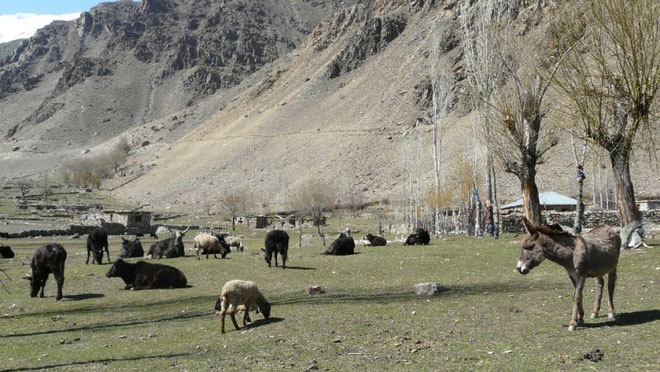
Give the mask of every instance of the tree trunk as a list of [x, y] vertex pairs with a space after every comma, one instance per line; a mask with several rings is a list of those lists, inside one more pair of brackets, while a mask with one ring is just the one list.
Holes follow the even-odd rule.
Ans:
[[492, 199], [494, 211], [494, 218], [495, 230], [494, 234], [496, 239], [499, 237], [500, 223], [501, 217], [498, 199], [497, 192], [497, 179], [494, 165], [491, 162], [492, 176], [492, 183], [493, 199]]
[[582, 229], [582, 224], [584, 212], [583, 194], [584, 178], [580, 177], [578, 179], [578, 198], [576, 207], [576, 211], [574, 225], [574, 232], [577, 234], [581, 233]]
[[235, 216], [232, 216], [232, 231], [235, 231]]
[[304, 218], [301, 218], [299, 222], [299, 248], [303, 247], [302, 246], [303, 227]]
[[630, 178], [629, 157], [624, 151], [614, 151], [610, 153], [610, 158], [615, 182], [617, 190], [617, 199], [619, 212], [620, 216], [621, 226], [625, 226], [634, 221], [639, 221], [640, 217], [638, 209], [636, 205], [633, 185]]
[[522, 181], [523, 205], [524, 214], [527, 219], [535, 224], [540, 225], [541, 223], [541, 212], [539, 196], [537, 186], [534, 177], [528, 177]]

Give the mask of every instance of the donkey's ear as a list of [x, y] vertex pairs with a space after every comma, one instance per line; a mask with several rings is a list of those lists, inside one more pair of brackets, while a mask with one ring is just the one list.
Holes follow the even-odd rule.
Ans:
[[526, 217], [523, 217], [523, 222], [525, 227], [527, 231], [530, 235], [534, 235], [537, 234], [537, 230], [535, 225], [529, 221]]

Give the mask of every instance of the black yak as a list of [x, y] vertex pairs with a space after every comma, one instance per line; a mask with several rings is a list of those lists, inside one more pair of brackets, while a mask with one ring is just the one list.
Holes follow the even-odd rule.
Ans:
[[183, 272], [176, 268], [171, 266], [160, 264], [154, 264], [143, 261], [139, 261], [134, 264], [126, 262], [119, 258], [105, 275], [109, 278], [120, 277], [125, 283], [125, 289], [129, 290], [179, 288], [184, 288], [187, 284], [187, 279]]
[[349, 234], [341, 233], [337, 239], [328, 247], [324, 254], [329, 255], [351, 255], [355, 253], [355, 244], [354, 239]]
[[409, 235], [404, 244], [405, 245], [428, 245], [430, 242], [430, 237], [429, 232], [422, 228], [418, 228], [416, 232], [416, 233]]
[[183, 241], [183, 237], [189, 229], [188, 227], [187, 229], [183, 231], [173, 230], [175, 231], [169, 230], [173, 235], [173, 236], [167, 239], [162, 240], [152, 244], [148, 252], [148, 256], [159, 259], [163, 257], [170, 258], [181, 257], [185, 256], [184, 246]]
[[14, 252], [12, 251], [10, 246], [8, 246], [0, 245], [0, 258], [13, 258], [14, 256]]
[[367, 234], [364, 239], [368, 241], [369, 241], [369, 245], [374, 246], [384, 246], [387, 244], [387, 240], [384, 237], [380, 236], [375, 236], [371, 234]]
[[140, 241], [137, 237], [133, 240], [128, 240], [122, 237], [122, 247], [119, 256], [120, 258], [143, 257], [144, 255], [144, 251]]
[[38, 293], [41, 298], [43, 298], [45, 285], [49, 275], [52, 272], [57, 282], [57, 291], [56, 300], [61, 300], [63, 296], [62, 291], [64, 280], [64, 271], [67, 254], [64, 248], [60, 244], [52, 243], [37, 249], [32, 259], [31, 264], [32, 273], [30, 278], [31, 284], [31, 297], [36, 297]]
[[282, 230], [271, 230], [266, 234], [265, 239], [265, 249], [261, 249], [264, 253], [266, 262], [270, 268], [271, 266], [271, 260], [274, 253], [275, 257], [275, 266], [278, 267], [277, 258], [278, 252], [282, 258], [283, 264], [282, 268], [285, 269], [286, 265], [287, 254], [288, 250], [289, 238], [288, 234]]
[[108, 257], [108, 262], [111, 262], [109, 254], [108, 234], [105, 230], [101, 229], [96, 229], [88, 235], [86, 244], [87, 246], [87, 257], [86, 264], [89, 264], [90, 252], [93, 256], [92, 259], [93, 263], [102, 264], [103, 254], [103, 248], [106, 252]]

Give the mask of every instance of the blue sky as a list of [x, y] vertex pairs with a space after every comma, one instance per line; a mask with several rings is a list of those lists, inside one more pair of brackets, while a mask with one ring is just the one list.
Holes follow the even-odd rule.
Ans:
[[72, 20], [77, 18], [82, 11], [86, 11], [104, 1], [96, 0], [0, 0], [0, 43], [6, 42], [17, 39], [28, 38], [34, 34], [36, 30], [50, 23], [55, 20]]
[[80, 12], [91, 9], [94, 6], [103, 1], [97, 0], [0, 0], [0, 15], [8, 15], [20, 13], [47, 14], [60, 14]]

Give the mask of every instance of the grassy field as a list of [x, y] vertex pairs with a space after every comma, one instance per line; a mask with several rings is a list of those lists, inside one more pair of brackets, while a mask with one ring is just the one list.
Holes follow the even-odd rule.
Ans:
[[[181, 370], [305, 370], [314, 365], [321, 370], [525, 370], [659, 370], [660, 352], [657, 345], [660, 328], [660, 249], [654, 248], [622, 253], [615, 301], [618, 316], [612, 321], [602, 315], [574, 332], [568, 333], [572, 287], [563, 269], [548, 261], [524, 277], [514, 270], [520, 252], [519, 237], [505, 236], [499, 240], [456, 237], [434, 240], [430, 246], [402, 247], [400, 243], [385, 247], [359, 247], [357, 256], [329, 257], [319, 255], [323, 246], [297, 248], [297, 235], [292, 232], [289, 269], [267, 268], [259, 249], [263, 244], [263, 232], [248, 234], [246, 252], [230, 254], [227, 259], [196, 260], [189, 251], [187, 257], [160, 261], [182, 269], [192, 287], [175, 290], [125, 291], [121, 279], [104, 277], [110, 265], [85, 266], [84, 241], [60, 239], [68, 252], [63, 302], [54, 301], [55, 285], [52, 276], [46, 286], [46, 299], [28, 297], [28, 282], [19, 278], [29, 271], [29, 260], [36, 248], [47, 240], [37, 239], [7, 241], [18, 255], [13, 259], [0, 261], [0, 265], [14, 280], [5, 282], [11, 294], [0, 291], [0, 371], [51, 368], [66, 370], [155, 370], [166, 368]], [[221, 334], [219, 319], [212, 309], [224, 282], [233, 279], [254, 280], [273, 305], [271, 320], [265, 321], [256, 313], [249, 327], [236, 332], [228, 320], [226, 334]], [[432, 297], [419, 297], [412, 292], [413, 283], [436, 281], [450, 287], [451, 291]], [[595, 284], [590, 280], [585, 290], [585, 308], [588, 315], [594, 298]], [[599, 348], [604, 355], [600, 363], [584, 359], [584, 354]], [[328, 293], [313, 296], [305, 293], [307, 285], [321, 285]], [[120, 244], [118, 238], [111, 239], [111, 258], [116, 259]], [[192, 247], [192, 234], [186, 235], [186, 247]]]

